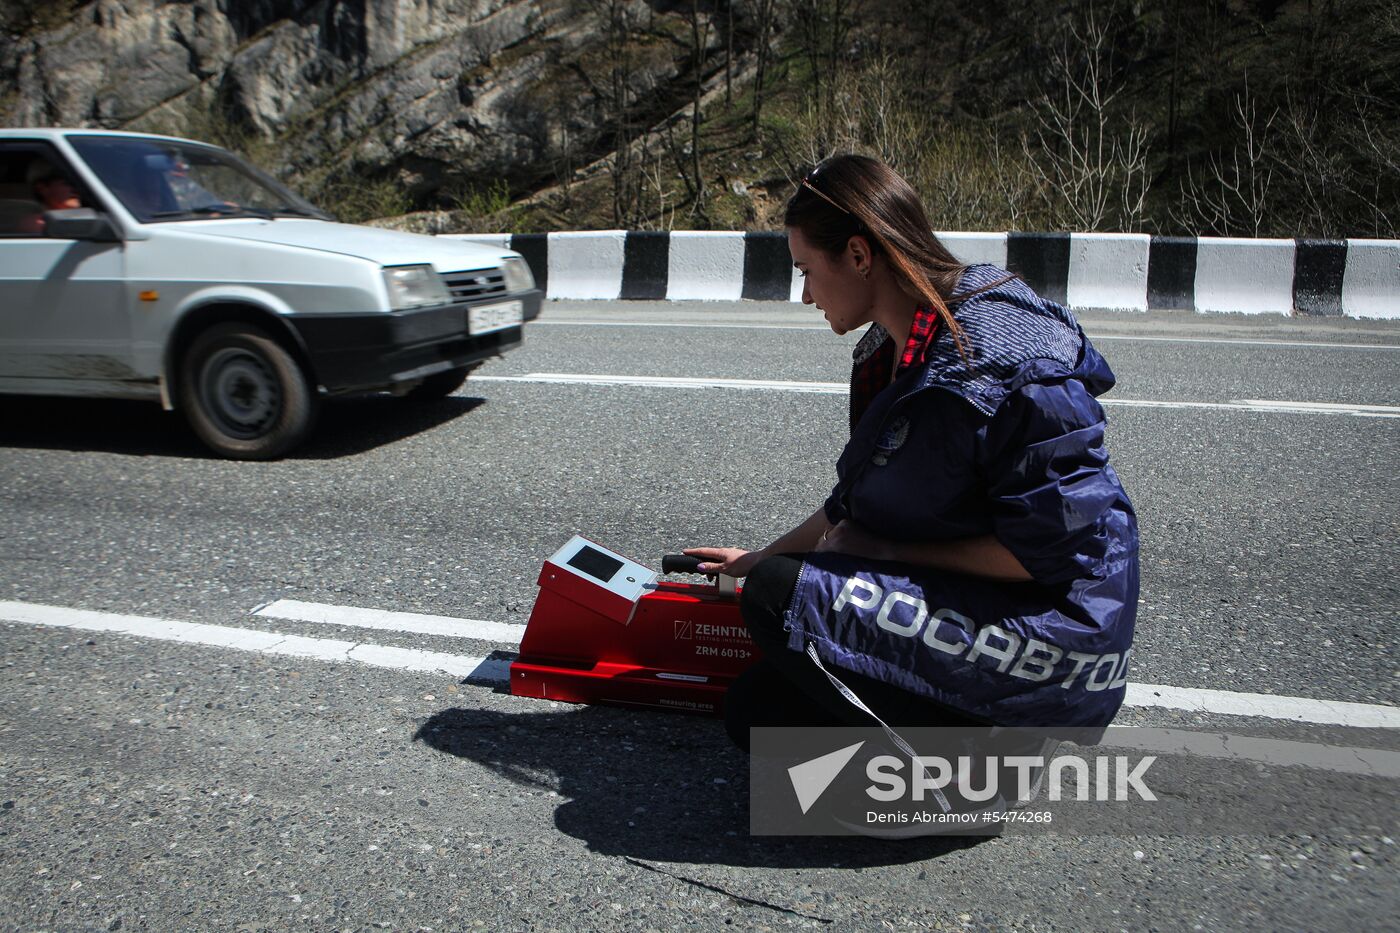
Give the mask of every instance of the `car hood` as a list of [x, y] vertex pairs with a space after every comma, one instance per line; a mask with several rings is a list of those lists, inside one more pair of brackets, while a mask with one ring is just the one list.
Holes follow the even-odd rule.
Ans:
[[207, 220], [178, 223], [184, 231], [210, 237], [245, 240], [359, 257], [386, 266], [431, 263], [438, 272], [451, 272], [497, 265], [503, 253], [502, 249], [460, 240], [414, 234], [363, 226], [297, 218], [272, 220], [252, 219]]

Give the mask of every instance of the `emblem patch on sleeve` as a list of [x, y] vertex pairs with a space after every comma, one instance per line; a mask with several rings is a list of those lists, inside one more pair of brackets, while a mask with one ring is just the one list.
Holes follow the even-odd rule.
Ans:
[[883, 466], [887, 464], [891, 456], [907, 441], [911, 426], [909, 418], [901, 416], [893, 421], [878, 441], [870, 461], [876, 466]]

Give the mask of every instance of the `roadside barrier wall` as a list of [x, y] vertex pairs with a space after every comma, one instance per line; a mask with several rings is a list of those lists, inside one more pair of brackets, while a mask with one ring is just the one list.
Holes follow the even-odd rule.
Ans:
[[[1400, 241], [1163, 237], [1133, 234], [1059, 234], [940, 232], [941, 241], [963, 262], [988, 262], [1017, 273], [1043, 296], [1075, 308], [1132, 311], [1161, 310], [1400, 319]], [[753, 300], [801, 300], [802, 279], [794, 274], [783, 232], [630, 231], [587, 231], [537, 234], [443, 235], [510, 248], [523, 254], [548, 299]]]

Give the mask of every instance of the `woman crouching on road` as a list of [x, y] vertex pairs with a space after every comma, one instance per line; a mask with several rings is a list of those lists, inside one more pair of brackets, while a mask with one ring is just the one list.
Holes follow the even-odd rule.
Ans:
[[735, 743], [747, 751], [749, 727], [788, 725], [873, 725], [871, 713], [890, 726], [1104, 726], [1123, 703], [1138, 595], [1138, 540], [1135, 515], [1104, 448], [1105, 416], [1095, 397], [1113, 387], [1115, 377], [1067, 309], [1035, 294], [1022, 280], [991, 265], [962, 265], [936, 238], [917, 195], [905, 180], [879, 160], [849, 155], [830, 158], [807, 176], [786, 206], [785, 224], [794, 265], [804, 279], [803, 302], [818, 305], [836, 335], [870, 324], [853, 353], [849, 439], [836, 464], [838, 481], [830, 496], [809, 518], [759, 551], [697, 546], [702, 570], [747, 578], [741, 601], [742, 617], [765, 657], [733, 685], [726, 699], [726, 724]]

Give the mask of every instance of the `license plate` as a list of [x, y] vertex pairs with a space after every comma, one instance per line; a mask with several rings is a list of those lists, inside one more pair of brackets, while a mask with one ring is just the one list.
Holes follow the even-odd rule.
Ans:
[[468, 312], [468, 334], [479, 335], [522, 325], [523, 319], [523, 303], [519, 301], [509, 301], [470, 308]]

